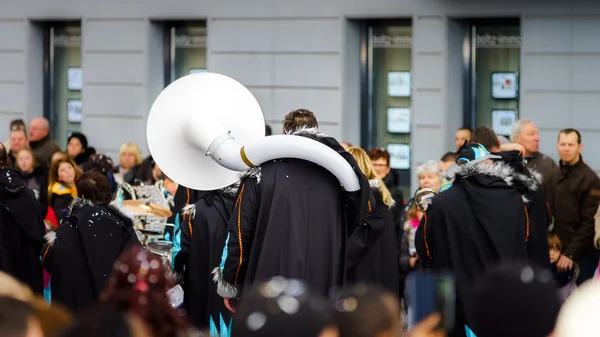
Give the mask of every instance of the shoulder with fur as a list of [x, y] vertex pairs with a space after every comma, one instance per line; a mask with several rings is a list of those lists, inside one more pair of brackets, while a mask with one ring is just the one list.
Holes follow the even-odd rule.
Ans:
[[319, 132], [318, 128], [314, 127], [308, 127], [304, 126], [299, 128], [295, 130], [286, 130], [285, 133], [287, 135], [307, 135], [319, 138], [324, 137], [328, 137], [328, 135], [324, 133]]
[[256, 179], [258, 183], [260, 183], [261, 177], [261, 168], [260, 166], [256, 166], [251, 168], [239, 174], [240, 179], [248, 178], [255, 179]]

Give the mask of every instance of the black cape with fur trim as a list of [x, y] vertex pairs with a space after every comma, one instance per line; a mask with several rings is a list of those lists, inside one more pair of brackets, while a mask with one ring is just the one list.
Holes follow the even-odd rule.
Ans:
[[551, 224], [551, 220], [550, 211], [546, 199], [545, 192], [541, 183], [542, 179], [541, 175], [525, 166], [518, 151], [510, 151], [506, 152], [494, 153], [502, 157], [502, 161], [508, 165], [513, 171], [510, 175], [513, 177], [512, 184], [518, 191], [527, 207], [530, 231], [527, 243], [528, 256], [528, 260], [543, 268], [549, 269], [551, 268], [548, 243], [548, 230]]
[[29, 286], [36, 293], [40, 295], [43, 291], [43, 272], [39, 257], [39, 252], [44, 242], [45, 227], [40, 206], [33, 191], [27, 187], [27, 181], [20, 172], [14, 169], [4, 168], [0, 170], [0, 270], [14, 277]]
[[85, 309], [97, 301], [113, 269], [113, 265], [123, 251], [135, 244], [139, 244], [131, 220], [112, 206], [104, 205], [94, 205], [89, 200], [76, 198], [70, 206], [70, 213], [56, 230], [47, 234], [46, 238], [48, 242], [42, 251], [43, 265], [51, 276], [51, 290], [52, 300], [61, 303], [74, 311]]
[[347, 277], [347, 283], [353, 283], [359, 282], [377, 285], [399, 296], [400, 292], [400, 280], [398, 263], [399, 247], [401, 235], [392, 211], [384, 204], [381, 192], [379, 190], [379, 180], [370, 181], [372, 187], [371, 191], [375, 199], [376, 204], [370, 214], [364, 219], [364, 223], [348, 238], [347, 249], [348, 266]]
[[223, 248], [228, 234], [227, 224], [232, 211], [237, 190], [237, 188], [229, 188], [216, 191], [202, 192], [197, 195], [200, 200], [184, 209], [182, 214], [181, 229], [181, 249], [175, 259], [175, 270], [183, 274], [184, 288], [184, 307], [194, 326], [201, 329], [208, 329], [213, 326], [219, 332], [222, 327], [221, 321], [228, 327], [231, 320], [231, 314], [225, 307], [222, 299], [217, 293], [217, 285], [213, 282], [211, 273], [214, 267], [221, 263]]
[[527, 257], [527, 221], [524, 204], [518, 190], [509, 185], [511, 168], [501, 162], [491, 165], [463, 165], [457, 167], [455, 180], [451, 188], [434, 197], [423, 218], [415, 236], [415, 245], [419, 256], [424, 262], [425, 267], [435, 271], [451, 271], [456, 279], [457, 300], [455, 330], [450, 336], [465, 336], [464, 325], [469, 323], [468, 319], [470, 290], [474, 280], [489, 268], [504, 260], [526, 261]]
[[238, 296], [240, 288], [278, 276], [303, 280], [313, 289], [323, 295], [327, 294], [332, 286], [340, 286], [345, 282], [346, 262], [346, 238], [360, 223], [374, 202], [370, 193], [369, 183], [350, 154], [343, 149], [335, 139], [320, 135], [313, 129], [298, 131], [296, 135], [308, 137], [320, 142], [335, 150], [350, 164], [360, 181], [361, 190], [353, 193], [344, 191], [336, 177], [325, 169], [311, 162], [295, 159], [279, 159], [268, 162], [250, 171], [250, 175], [243, 178], [229, 227], [228, 255], [221, 275], [215, 274], [219, 287], [219, 294], [224, 297], [234, 298]]

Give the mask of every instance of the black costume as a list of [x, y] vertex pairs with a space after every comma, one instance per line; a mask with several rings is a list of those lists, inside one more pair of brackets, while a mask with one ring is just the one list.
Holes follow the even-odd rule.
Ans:
[[43, 265], [51, 276], [51, 289], [52, 301], [58, 301], [74, 311], [86, 308], [96, 302], [112, 271], [113, 265], [123, 251], [135, 244], [139, 244], [130, 219], [118, 211], [113, 206], [103, 205], [95, 205], [90, 200], [75, 198], [70, 207], [70, 213], [56, 230], [47, 234], [47, 243], [42, 252]]
[[509, 174], [512, 178], [511, 185], [517, 189], [523, 200], [527, 208], [527, 214], [529, 222], [529, 236], [527, 241], [528, 261], [532, 262], [539, 267], [550, 268], [550, 262], [548, 242], [548, 231], [551, 224], [551, 216], [544, 189], [541, 182], [543, 177], [537, 172], [526, 167], [518, 151], [511, 151], [507, 152], [494, 153], [502, 157], [502, 161], [513, 171]]
[[355, 230], [373, 204], [368, 182], [351, 155], [343, 149], [335, 139], [319, 135], [315, 129], [304, 129], [294, 134], [311, 138], [332, 148], [350, 163], [360, 181], [361, 189], [355, 192], [345, 192], [336, 177], [325, 169], [311, 162], [297, 159], [279, 159], [267, 162], [251, 170], [243, 177], [233, 213], [229, 223], [228, 253], [222, 273], [215, 274], [219, 287], [219, 294], [224, 297], [235, 298], [239, 293], [239, 287], [268, 280], [275, 276], [299, 279], [323, 295], [327, 294], [332, 286], [341, 286], [345, 282], [346, 262], [346, 237]]
[[400, 296], [400, 280], [398, 264], [399, 244], [402, 234], [394, 219], [394, 213], [384, 204], [382, 195], [379, 189], [379, 180], [375, 179], [370, 181], [372, 193], [376, 203], [370, 214], [364, 219], [364, 223], [348, 238], [347, 249], [348, 266], [347, 277], [348, 283], [360, 282], [377, 285]]
[[9, 274], [27, 285], [37, 294], [43, 294], [43, 272], [39, 257], [39, 253], [44, 241], [45, 227], [40, 206], [33, 191], [27, 187], [27, 182], [19, 171], [9, 168], [0, 168], [0, 270]]
[[527, 248], [526, 243], [529, 230], [525, 207], [518, 191], [507, 183], [511, 181], [510, 172], [504, 163], [489, 164], [476, 162], [475, 158], [483, 161], [489, 158], [489, 152], [480, 144], [470, 144], [460, 149], [459, 160], [468, 161], [470, 156], [475, 157], [470, 163], [455, 166], [455, 178], [452, 187], [433, 198], [431, 205], [427, 208], [415, 237], [415, 244], [418, 255], [423, 261], [425, 267], [435, 271], [452, 271], [456, 281], [457, 300], [455, 330], [450, 336], [465, 336], [464, 325], [469, 323], [469, 312], [470, 292], [474, 279], [489, 268], [506, 259], [527, 260]]
[[204, 329], [209, 327], [212, 335], [218, 335], [223, 327], [230, 329], [231, 314], [225, 307], [222, 299], [217, 293], [217, 285], [213, 283], [211, 273], [214, 267], [221, 263], [224, 244], [228, 235], [227, 226], [234, 204], [237, 189], [237, 185], [215, 191], [202, 192], [198, 194], [199, 201], [185, 208], [183, 214], [181, 226], [181, 249], [176, 256], [174, 266], [175, 271], [183, 274], [183, 278], [185, 290], [184, 297], [184, 307], [194, 326]]

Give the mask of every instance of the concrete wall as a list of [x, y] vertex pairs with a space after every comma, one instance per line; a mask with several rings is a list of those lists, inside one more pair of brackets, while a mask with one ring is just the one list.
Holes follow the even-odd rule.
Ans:
[[29, 119], [42, 113], [42, 96], [41, 33], [31, 21], [57, 19], [77, 19], [82, 21], [84, 84], [83, 91], [84, 111], [83, 132], [88, 134], [91, 145], [114, 156], [120, 144], [128, 140], [137, 141], [146, 152], [145, 119], [153, 100], [162, 86], [162, 74], [160, 29], [156, 22], [168, 19], [208, 19], [208, 68], [212, 71], [223, 72], [241, 81], [254, 93], [264, 110], [265, 117], [277, 132], [284, 113], [299, 107], [311, 108], [318, 114], [323, 130], [337, 137], [357, 142], [360, 118], [358, 70], [360, 58], [348, 53], [358, 48], [358, 33], [347, 19], [406, 17], [413, 18], [413, 167], [428, 159], [435, 159], [451, 148], [453, 129], [461, 122], [456, 122], [457, 102], [450, 91], [456, 59], [448, 17], [521, 16], [522, 22], [521, 117], [535, 119], [542, 131], [542, 150], [555, 157], [554, 143], [557, 129], [567, 126], [579, 127], [584, 134], [586, 160], [600, 170], [599, 148], [593, 144], [600, 140], [600, 115], [594, 112], [600, 100], [600, 33], [600, 3], [592, 0], [557, 1], [393, 0], [328, 0], [324, 1], [258, 0], [201, 1], [181, 0], [174, 5], [164, 0], [86, 1], [65, 0], [43, 1], [0, 0], [0, 139], [6, 139], [8, 121], [18, 117]]

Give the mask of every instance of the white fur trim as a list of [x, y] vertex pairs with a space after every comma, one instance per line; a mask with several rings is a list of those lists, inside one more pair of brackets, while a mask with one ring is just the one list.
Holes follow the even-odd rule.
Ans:
[[191, 215], [191, 218], [194, 219], [195, 217], [196, 212], [196, 208], [195, 204], [189, 204], [191, 205], [186, 205], [186, 206], [182, 208], [182, 214], [185, 215]]
[[314, 136], [319, 138], [324, 137], [328, 137], [328, 135], [324, 133], [319, 132], [318, 128], [312, 127], [303, 126], [295, 130], [289, 130], [285, 131], [285, 134], [290, 135], [300, 135], [304, 134]]
[[55, 241], [56, 237], [56, 232], [54, 231], [48, 231], [44, 236], [45, 241], [46, 239], [46, 243], [51, 244]]
[[237, 194], [240, 186], [239, 181], [221, 189], [221, 192], [230, 196], [235, 197]]
[[253, 167], [244, 172], [243, 172], [239, 175], [240, 179], [247, 178], [253, 178], [257, 180], [257, 183], [260, 183], [261, 177], [261, 170], [260, 166], [255, 166], [257, 167]]
[[222, 297], [227, 298], [237, 298], [239, 291], [237, 287], [229, 283], [223, 279], [222, 271], [219, 266], [212, 270], [213, 280], [217, 286], [217, 294]]
[[369, 184], [371, 188], [379, 189], [380, 188], [380, 184], [379, 179], [371, 179], [370, 181], [369, 179]]
[[39, 200], [40, 194], [40, 192], [34, 189], [32, 189], [33, 192], [36, 199], [37, 200]]

